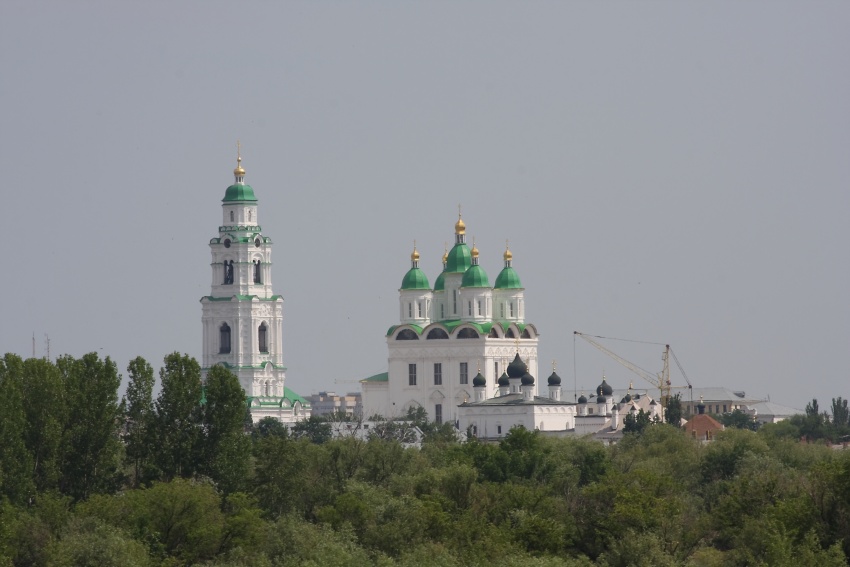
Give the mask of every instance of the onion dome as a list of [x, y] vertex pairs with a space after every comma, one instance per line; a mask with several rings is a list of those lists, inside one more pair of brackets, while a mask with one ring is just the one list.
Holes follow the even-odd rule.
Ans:
[[613, 389], [607, 382], [603, 375], [603, 380], [601, 384], [597, 387], [596, 391], [597, 395], [602, 396], [613, 396]]
[[521, 377], [528, 372], [528, 366], [523, 362], [518, 353], [517, 353], [513, 361], [508, 365], [507, 370], [508, 377], [516, 379]]
[[485, 271], [479, 266], [479, 252], [474, 243], [471, 252], [471, 265], [464, 273], [461, 284], [461, 287], [485, 287], [489, 288], [489, 279]]
[[473, 382], [472, 382], [474, 387], [482, 387], [486, 386], [486, 380], [483, 375], [479, 371], [477, 375], [473, 378]]
[[605, 397], [603, 395], [599, 395], [597, 398], [597, 403], [605, 403], [606, 401]]
[[503, 254], [504, 262], [504, 267], [498, 275], [495, 282], [494, 289], [521, 289], [522, 285], [518, 275], [512, 266], [512, 254], [508, 247]]
[[445, 272], [441, 272], [435, 281], [434, 287], [434, 291], [445, 291]]
[[470, 248], [464, 243], [456, 243], [446, 256], [445, 271], [451, 273], [464, 273], [472, 265]]
[[551, 386], [560, 386], [561, 384], [561, 380], [560, 376], [558, 376], [554, 370], [553, 370], [552, 374], [548, 377], [548, 385]]
[[504, 372], [501, 375], [498, 380], [498, 385], [501, 387], [509, 387], [510, 384], [508, 375]]
[[579, 397], [577, 401], [577, 403], [582, 404], [587, 403], [587, 397], [582, 393]]
[[631, 402], [632, 398], [631, 394], [629, 393], [628, 392], [624, 398], [623, 397], [624, 402]]
[[430, 290], [430, 286], [427, 277], [419, 267], [419, 260], [420, 256], [414, 243], [414, 249], [411, 255], [411, 267], [405, 275], [401, 285], [401, 290], [415, 290], [419, 289]]
[[458, 220], [455, 225], [455, 234], [458, 235], [464, 235], [465, 233], [465, 228], [466, 230], [465, 224], [461, 217], [461, 215], [459, 212], [458, 219]]
[[[242, 160], [241, 155], [241, 150], [238, 149], [237, 156], [237, 166], [233, 171], [235, 179], [235, 183], [227, 188], [223, 202], [257, 201], [251, 186], [244, 183], [245, 171], [241, 164]], [[237, 142], [237, 147], [240, 148], [240, 146]]]
[[524, 386], [529, 386], [534, 384], [535, 380], [533, 376], [527, 372], [521, 377], [521, 384]]

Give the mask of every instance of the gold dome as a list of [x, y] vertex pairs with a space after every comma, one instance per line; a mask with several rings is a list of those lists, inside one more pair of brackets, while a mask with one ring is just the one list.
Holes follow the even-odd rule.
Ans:
[[239, 176], [244, 176], [246, 172], [245, 171], [241, 164], [242, 159], [240, 155], [237, 158], [237, 168], [234, 169], [234, 175]]
[[503, 255], [504, 261], [511, 261], [512, 259], [512, 254], [511, 252], [507, 247]]
[[458, 236], [459, 235], [465, 234], [465, 225], [459, 213], [459, 218], [456, 224], [455, 225], [455, 232]]
[[415, 246], [414, 245], [414, 249], [411, 255], [411, 260], [415, 262], [418, 262], [420, 258], [420, 255]]
[[473, 246], [471, 250], [471, 257], [474, 258], [478, 258], [479, 256], [479, 251], [475, 245], [474, 241], [473, 243]]
[[448, 254], [447, 243], [444, 247], [444, 253], [442, 257], [442, 263], [445, 264], [447, 263], [448, 259]]

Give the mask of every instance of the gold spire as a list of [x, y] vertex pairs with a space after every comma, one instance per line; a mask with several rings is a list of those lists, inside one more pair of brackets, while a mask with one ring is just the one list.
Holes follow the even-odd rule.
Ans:
[[444, 243], [444, 253], [442, 257], [442, 262], [444, 265], [447, 264], [448, 258], [448, 252], [447, 243]]
[[472, 258], [478, 258], [479, 254], [479, 250], [477, 248], [475, 244], [475, 239], [473, 236], [473, 246], [471, 250], [471, 254]]
[[418, 262], [420, 258], [420, 255], [416, 247], [416, 242], [414, 239], [414, 246], [413, 251], [411, 255], [411, 260], [414, 262]]
[[234, 176], [245, 176], [245, 171], [241, 164], [242, 160], [241, 155], [241, 143], [237, 139], [237, 166], [234, 170]]
[[458, 220], [455, 226], [455, 232], [457, 235], [461, 235], [465, 234], [465, 224], [462, 219], [461, 211], [461, 207], [462, 206], [458, 205]]
[[512, 260], [512, 254], [509, 248], [509, 240], [506, 240], [506, 248], [504, 253], [503, 256], [505, 262], [508, 262]]

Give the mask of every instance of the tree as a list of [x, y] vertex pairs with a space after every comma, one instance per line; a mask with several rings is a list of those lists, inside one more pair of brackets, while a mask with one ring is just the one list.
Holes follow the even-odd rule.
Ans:
[[191, 477], [199, 468], [199, 455], [202, 431], [201, 426], [201, 405], [202, 391], [200, 367], [194, 358], [174, 352], [166, 356], [160, 372], [161, 390], [155, 404], [157, 412], [154, 439], [156, 450], [156, 462], [166, 480], [176, 477]]
[[24, 442], [25, 426], [24, 400], [21, 391], [21, 377], [23, 373], [23, 361], [15, 354], [7, 354], [0, 362], [0, 498], [5, 497], [17, 504], [24, 504], [32, 494], [34, 489], [31, 479], [31, 458]]
[[23, 397], [26, 402], [23, 406], [26, 424], [24, 439], [33, 461], [32, 475], [38, 492], [57, 490], [60, 476], [60, 450], [63, 430], [67, 419], [63, 391], [64, 387], [61, 374], [56, 365], [44, 358], [32, 358], [24, 361], [21, 386]]
[[128, 460], [132, 463], [134, 471], [133, 486], [137, 486], [144, 475], [143, 470], [149, 466], [153, 451], [152, 444], [152, 432], [154, 425], [155, 415], [152, 395], [155, 380], [153, 368], [141, 357], [137, 357], [130, 362], [127, 368], [129, 380], [125, 398], [126, 404], [126, 430], [125, 441]]
[[641, 409], [635, 414], [629, 411], [624, 419], [624, 427], [623, 429], [624, 433], [634, 433], [641, 434], [646, 428], [652, 424], [652, 420], [650, 414]]
[[114, 362], [108, 357], [101, 361], [97, 353], [92, 352], [78, 359], [65, 355], [56, 362], [63, 379], [67, 411], [67, 420], [63, 431], [61, 456], [62, 474], [60, 489], [77, 500], [87, 498], [91, 493], [112, 491], [120, 482], [120, 464], [121, 446], [118, 434], [120, 417], [117, 392], [121, 379]]
[[758, 422], [756, 422], [753, 416], [739, 409], [736, 409], [731, 412], [725, 413], [717, 416], [718, 420], [724, 427], [729, 428], [746, 429], [754, 431], [758, 430], [759, 426]]
[[305, 438], [316, 444], [321, 444], [330, 440], [332, 432], [331, 424], [320, 416], [311, 416], [308, 419], [299, 421], [292, 427], [292, 436], [297, 439], [301, 438]]
[[668, 398], [664, 416], [664, 421], [669, 424], [679, 427], [682, 419], [683, 413], [682, 409], [681, 396], [678, 392], [673, 396]]
[[229, 493], [241, 488], [247, 477], [248, 458], [250, 454], [250, 440], [244, 431], [243, 425], [246, 403], [245, 393], [235, 375], [223, 366], [217, 364], [208, 372], [206, 380], [205, 399], [203, 406], [203, 455], [207, 474], [219, 484], [223, 492]]

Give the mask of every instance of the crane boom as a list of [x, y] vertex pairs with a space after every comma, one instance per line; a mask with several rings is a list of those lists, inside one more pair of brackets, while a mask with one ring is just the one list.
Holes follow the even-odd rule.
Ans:
[[669, 363], [670, 345], [664, 345], [665, 349], [662, 355], [663, 365], [662, 372], [655, 374], [649, 372], [618, 355], [600, 343], [594, 340], [591, 336], [574, 330], [574, 334], [580, 337], [624, 366], [654, 386], [659, 389], [662, 406], [666, 408], [667, 400], [670, 395], [671, 384], [669, 370]]

